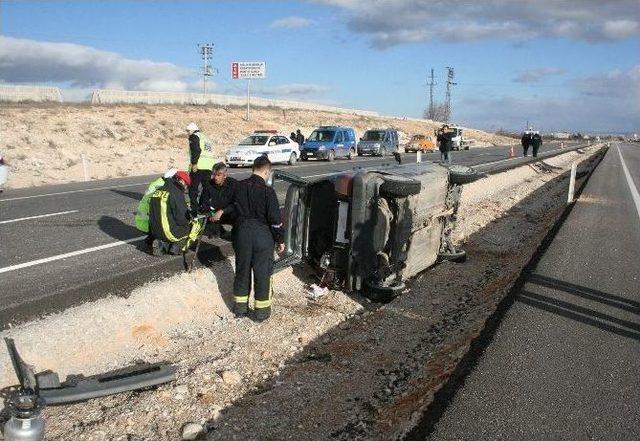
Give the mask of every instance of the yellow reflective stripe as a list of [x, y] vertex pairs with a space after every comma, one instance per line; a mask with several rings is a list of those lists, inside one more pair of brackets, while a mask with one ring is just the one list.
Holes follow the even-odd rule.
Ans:
[[273, 286], [272, 283], [273, 279], [271, 276], [269, 279], [269, 286], [268, 290], [269, 296], [267, 300], [255, 300], [255, 309], [260, 309], [267, 308], [271, 307], [272, 301]]
[[249, 299], [249, 296], [247, 295], [245, 296], [234, 296], [234, 301], [237, 303], [247, 303]]
[[161, 212], [160, 214], [162, 230], [168, 240], [172, 242], [178, 242], [185, 238], [176, 238], [172, 233], [168, 222], [167, 209], [167, 201], [169, 196], [169, 192], [161, 192], [160, 199], [160, 208]]
[[256, 300], [255, 303], [255, 309], [262, 309], [267, 308], [271, 306], [271, 299], [267, 299], [269, 300], [262, 300], [264, 301]]

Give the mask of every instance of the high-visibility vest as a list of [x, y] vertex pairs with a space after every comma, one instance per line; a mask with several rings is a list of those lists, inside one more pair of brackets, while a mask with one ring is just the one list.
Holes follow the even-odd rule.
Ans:
[[152, 194], [159, 188], [163, 186], [165, 182], [164, 178], [160, 177], [150, 184], [138, 205], [135, 215], [135, 220], [136, 228], [142, 232], [149, 233], [149, 222], [150, 200]]
[[199, 141], [200, 152], [200, 156], [197, 163], [198, 170], [212, 170], [215, 163], [215, 158], [213, 152], [213, 146], [205, 135], [201, 132], [195, 132], [194, 135], [198, 137]]

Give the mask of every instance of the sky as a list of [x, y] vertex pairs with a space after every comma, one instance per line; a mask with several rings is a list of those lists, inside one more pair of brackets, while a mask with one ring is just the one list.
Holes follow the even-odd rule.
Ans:
[[266, 61], [268, 78], [251, 83], [256, 96], [314, 102], [375, 111], [385, 115], [421, 117], [428, 103], [427, 75], [432, 67], [436, 71], [435, 101], [444, 101], [447, 65], [456, 69], [452, 93], [452, 120], [458, 124], [492, 130], [522, 130], [527, 122], [543, 131], [640, 132], [640, 5], [637, 0], [539, 0], [535, 2], [515, 0], [460, 1], [416, 0], [185, 1], [56, 1], [0, 0], [0, 84], [52, 85], [75, 90], [63, 93], [68, 99], [84, 98], [91, 88], [166, 91], [202, 91], [200, 43], [214, 43], [212, 64], [219, 72], [210, 80], [210, 92], [244, 95], [247, 82], [231, 79], [230, 64], [234, 61]]

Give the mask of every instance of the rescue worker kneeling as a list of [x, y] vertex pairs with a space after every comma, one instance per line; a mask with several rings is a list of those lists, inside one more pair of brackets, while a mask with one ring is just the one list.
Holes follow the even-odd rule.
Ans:
[[[266, 156], [260, 156], [253, 162], [253, 173], [251, 177], [238, 183], [234, 197], [234, 207], [237, 218], [234, 230], [233, 245], [235, 253], [236, 271], [234, 282], [234, 312], [238, 318], [247, 314], [252, 275], [255, 300], [255, 320], [262, 321], [270, 318], [273, 288], [272, 277], [274, 262], [274, 248], [277, 243], [277, 251], [280, 255], [284, 250], [284, 236], [279, 205], [274, 189], [265, 183], [271, 171], [271, 163]], [[218, 210], [214, 216], [216, 221], [222, 217], [224, 210]]]
[[191, 182], [189, 174], [183, 171], [177, 171], [172, 179], [167, 179], [164, 185], [157, 189], [151, 196], [150, 200], [149, 221], [150, 233], [153, 237], [152, 248], [152, 254], [156, 255], [167, 254], [180, 254], [187, 249], [190, 239], [194, 239], [200, 232], [201, 224], [197, 222], [192, 222], [187, 197], [189, 186]]

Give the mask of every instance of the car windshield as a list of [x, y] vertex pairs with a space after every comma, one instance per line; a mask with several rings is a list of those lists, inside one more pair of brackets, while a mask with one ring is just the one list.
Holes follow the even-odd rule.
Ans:
[[250, 145], [264, 145], [268, 142], [269, 136], [259, 135], [253, 135], [246, 138], [241, 142], [238, 144], [243, 146]]
[[422, 140], [426, 138], [422, 135], [414, 135], [412, 139], [412, 140], [416, 141], [418, 140]]
[[330, 130], [314, 130], [311, 134], [307, 140], [310, 141], [325, 141], [329, 142], [333, 141], [335, 132]]
[[367, 131], [364, 135], [363, 140], [366, 141], [380, 141], [384, 139], [385, 133], [384, 131]]

